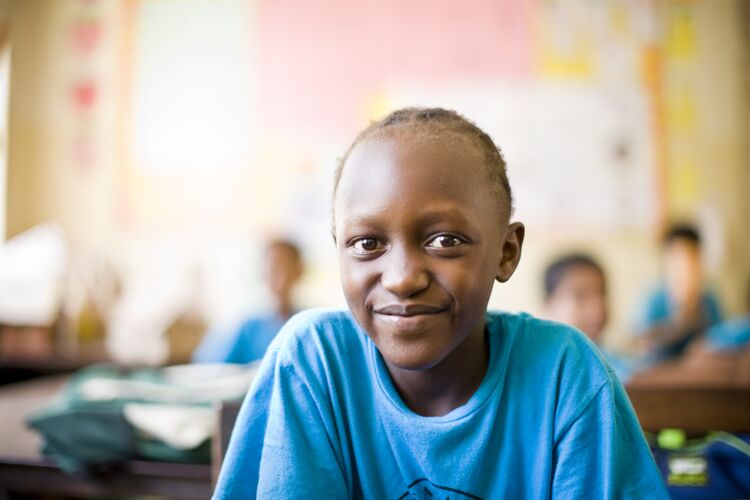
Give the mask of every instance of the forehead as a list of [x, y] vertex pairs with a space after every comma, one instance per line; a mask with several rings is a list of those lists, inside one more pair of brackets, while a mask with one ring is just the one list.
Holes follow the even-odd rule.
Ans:
[[698, 245], [694, 241], [684, 238], [675, 238], [668, 242], [666, 246], [666, 250], [672, 252], [693, 253], [697, 253], [699, 249]]
[[290, 261], [298, 259], [298, 253], [291, 248], [285, 245], [274, 244], [267, 247], [265, 251], [265, 259], [270, 260], [276, 261], [283, 260]]
[[695, 267], [700, 265], [700, 254], [699, 249], [693, 242], [680, 239], [675, 239], [667, 245], [663, 254], [663, 258], [667, 266], [678, 266], [682, 265]]
[[503, 211], [487, 181], [483, 156], [472, 142], [459, 134], [434, 134], [424, 133], [407, 137], [389, 136], [369, 139], [355, 146], [350, 153], [342, 172], [334, 202], [334, 214], [337, 222], [387, 213], [389, 217], [428, 210], [450, 211], [472, 220], [487, 218], [507, 222], [508, 214]]
[[560, 283], [562, 285], [569, 285], [573, 286], [590, 285], [599, 286], [604, 284], [604, 278], [601, 272], [596, 268], [589, 265], [581, 264], [577, 264], [568, 268], [561, 278]]

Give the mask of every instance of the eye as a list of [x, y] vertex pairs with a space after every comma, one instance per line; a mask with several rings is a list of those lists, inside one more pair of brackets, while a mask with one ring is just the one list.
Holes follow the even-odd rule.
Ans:
[[384, 245], [375, 238], [369, 237], [363, 237], [353, 241], [350, 246], [354, 249], [355, 253], [362, 255], [368, 255], [383, 249]]
[[451, 235], [447, 234], [441, 234], [436, 236], [428, 241], [426, 246], [432, 248], [438, 248], [438, 249], [455, 247], [463, 244], [464, 240], [456, 236]]

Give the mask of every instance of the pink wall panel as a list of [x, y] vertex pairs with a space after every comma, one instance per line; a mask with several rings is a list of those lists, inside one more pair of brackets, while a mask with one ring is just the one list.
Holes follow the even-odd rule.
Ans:
[[361, 123], [365, 98], [385, 85], [396, 85], [400, 82], [441, 81], [517, 77], [527, 75], [531, 68], [531, 41], [528, 0], [479, 0], [468, 2], [453, 0], [333, 0], [315, 3], [298, 0], [260, 0], [257, 24], [259, 28], [260, 114], [266, 132], [313, 129], [322, 133], [352, 133]]

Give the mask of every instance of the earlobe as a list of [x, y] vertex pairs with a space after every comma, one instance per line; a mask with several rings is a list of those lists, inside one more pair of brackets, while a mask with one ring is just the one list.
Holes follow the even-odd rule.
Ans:
[[523, 224], [519, 222], [515, 222], [509, 225], [504, 238], [502, 251], [497, 271], [496, 278], [497, 282], [504, 282], [508, 281], [516, 269], [520, 261], [522, 246], [525, 234], [525, 228]]

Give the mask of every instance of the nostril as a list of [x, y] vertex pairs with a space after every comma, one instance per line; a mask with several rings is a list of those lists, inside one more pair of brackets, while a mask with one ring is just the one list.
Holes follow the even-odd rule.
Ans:
[[394, 294], [400, 297], [410, 297], [420, 292], [429, 287], [430, 281], [429, 274], [425, 271], [411, 268], [400, 270], [393, 270], [383, 273], [381, 281], [384, 288]]

